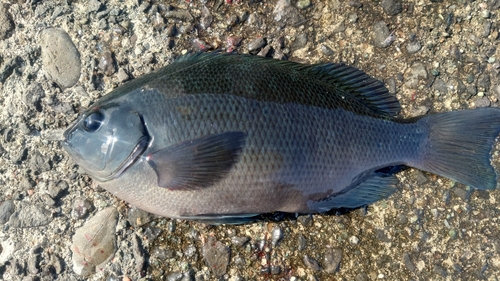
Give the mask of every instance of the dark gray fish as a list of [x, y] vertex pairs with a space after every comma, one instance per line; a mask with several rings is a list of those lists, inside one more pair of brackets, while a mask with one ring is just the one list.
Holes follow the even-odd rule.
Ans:
[[492, 146], [500, 131], [500, 109], [486, 108], [435, 114], [409, 120], [395, 119], [400, 109], [398, 100], [389, 93], [382, 83], [359, 70], [343, 64], [328, 64], [307, 65], [252, 56], [229, 54], [198, 54], [181, 58], [170, 65], [125, 84], [99, 100], [81, 115], [65, 133], [64, 147], [77, 163], [83, 168], [103, 187], [118, 197], [146, 211], [168, 217], [234, 223], [243, 222], [261, 213], [280, 212], [314, 213], [327, 211], [333, 208], [356, 208], [387, 197], [395, 191], [398, 181], [394, 174], [401, 166], [413, 167], [449, 178], [477, 189], [494, 189], [497, 184], [496, 174], [490, 163]]

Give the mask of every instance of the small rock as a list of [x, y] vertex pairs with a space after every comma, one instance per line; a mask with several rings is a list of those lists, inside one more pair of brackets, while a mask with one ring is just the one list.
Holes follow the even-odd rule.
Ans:
[[249, 237], [245, 236], [235, 236], [231, 237], [231, 242], [235, 245], [239, 247], [240, 247], [246, 244], [250, 239]]
[[116, 236], [115, 231], [118, 219], [118, 213], [113, 206], [97, 212], [96, 215], [87, 221], [83, 226], [76, 230], [71, 247], [72, 252], [73, 270], [78, 275], [87, 276], [95, 272], [96, 266], [100, 271], [108, 260], [112, 257], [116, 250]]
[[333, 273], [339, 270], [341, 261], [342, 261], [342, 251], [339, 249], [327, 249], [324, 256], [323, 263], [323, 269], [328, 273]]
[[351, 236], [349, 239], [349, 242], [353, 245], [357, 245], [359, 242], [359, 238], [355, 236]]
[[112, 54], [110, 51], [106, 51], [101, 54], [101, 55], [99, 59], [98, 67], [106, 76], [110, 76], [115, 73], [115, 62], [113, 58]]
[[7, 9], [9, 7], [5, 4], [0, 3], [0, 40], [2, 40], [6, 39], [11, 36], [15, 26], [11, 14], [10, 14]]
[[266, 43], [266, 42], [265, 38], [261, 37], [259, 37], [253, 40], [249, 43], [247, 48], [249, 52], [257, 51], [258, 50], [263, 47]]
[[135, 207], [132, 207], [129, 211], [127, 217], [127, 221], [134, 227], [138, 227], [148, 223], [155, 219], [155, 215], [152, 214], [142, 210]]
[[33, 254], [29, 256], [27, 264], [27, 269], [29, 273], [35, 275], [39, 272], [40, 268], [40, 265], [39, 265], [41, 258], [39, 254]]
[[390, 16], [394, 16], [402, 12], [402, 1], [400, 0], [382, 0], [381, 3], [381, 5], [385, 13]]
[[209, 9], [205, 6], [204, 5], [201, 12], [200, 25], [202, 29], [207, 29], [211, 25], [213, 21], [213, 17], [211, 14]]
[[349, 0], [348, 5], [354, 8], [358, 8], [358, 9], [362, 7], [364, 5], [358, 0]]
[[126, 71], [122, 68], [119, 68], [117, 75], [117, 77], [118, 81], [122, 83], [127, 81], [128, 79], [129, 81], [129, 76]]
[[80, 55], [69, 35], [64, 30], [52, 28], [42, 30], [41, 37], [42, 64], [44, 70], [52, 81], [58, 84], [62, 88], [68, 88], [77, 83], [80, 77], [81, 66]]
[[82, 219], [86, 217], [93, 209], [93, 205], [92, 204], [88, 199], [84, 198], [77, 198], [73, 203], [71, 214], [72, 218], [77, 219]]
[[415, 89], [418, 85], [419, 84], [419, 80], [424, 80], [428, 78], [428, 74], [426, 69], [424, 65], [420, 62], [416, 62], [411, 66], [409, 71], [406, 74], [405, 80], [406, 80], [405, 84], [408, 88]]
[[415, 266], [411, 260], [410, 256], [409, 254], [405, 252], [403, 255], [403, 261], [407, 269], [412, 272], [416, 272], [416, 270], [417, 270]]
[[51, 212], [42, 207], [38, 205], [34, 205], [22, 202], [21, 202], [16, 211], [10, 216], [9, 225], [15, 228], [23, 228], [36, 227], [46, 225], [53, 220]]
[[308, 39], [307, 34], [303, 33], [296, 35], [295, 39], [290, 46], [292, 50], [296, 50], [305, 47], [308, 41]]
[[448, 87], [446, 83], [440, 78], [436, 78], [432, 86], [432, 87], [434, 90], [443, 94], [446, 94], [448, 91]]
[[98, 0], [90, 0], [87, 4], [87, 12], [90, 13], [99, 11], [102, 5]]
[[168, 11], [165, 13], [165, 17], [168, 19], [176, 19], [180, 20], [184, 22], [188, 22], [190, 23], [194, 22], [194, 18], [193, 17], [189, 12], [188, 10], [180, 9], [176, 9]]
[[313, 220], [313, 216], [309, 214], [310, 215], [302, 215], [297, 218], [298, 221], [304, 226], [309, 226], [311, 225]]
[[7, 78], [9, 78], [12, 74], [18, 63], [17, 62], [19, 58], [17, 57], [9, 60], [4, 63], [3, 64], [0, 70], [0, 83], [1, 83], [5, 82]]
[[492, 25], [491, 21], [488, 20], [483, 23], [483, 28], [482, 37], [485, 38], [489, 36], [490, 34]]
[[306, 238], [301, 234], [299, 234], [297, 244], [298, 242], [298, 247], [297, 247], [299, 251], [302, 251], [306, 249], [307, 243]]
[[311, 1], [309, 0], [299, 0], [296, 2], [296, 6], [300, 9], [305, 9], [309, 7], [310, 5], [311, 7]]
[[15, 209], [15, 205], [12, 200], [6, 200], [0, 204], [0, 224], [2, 225], [6, 223], [9, 219], [12, 214], [14, 213]]
[[214, 237], [209, 236], [203, 247], [202, 251], [204, 259], [214, 275], [217, 277], [222, 277], [226, 273], [227, 267], [229, 263], [230, 253], [230, 249], [225, 245], [219, 241], [216, 241]]
[[308, 267], [309, 268], [314, 271], [318, 271], [321, 270], [321, 266], [319, 264], [317, 260], [307, 255], [304, 255], [303, 259], [304, 265]]
[[421, 45], [419, 41], [415, 40], [408, 43], [406, 48], [407, 48], [408, 53], [413, 54], [417, 52], [421, 49]]
[[374, 40], [374, 44], [376, 47], [385, 48], [391, 45], [391, 43], [395, 40], [394, 36], [390, 33], [388, 28], [385, 22], [383, 21], [379, 21], [374, 24], [373, 27]]
[[61, 180], [56, 183], [52, 182], [54, 181], [49, 182], [48, 189], [48, 193], [52, 198], [57, 199], [61, 196], [63, 192], [67, 190], [69, 187], [68, 183], [66, 181], [62, 180]]
[[329, 56], [333, 55], [334, 53], [332, 49], [327, 46], [322, 44], [321, 46], [321, 50], [324, 55]]
[[276, 5], [273, 11], [274, 19], [276, 21], [283, 26], [290, 25], [295, 25], [305, 20], [304, 16], [302, 16], [297, 8], [291, 5], [291, 0], [279, 0]]
[[491, 104], [491, 102], [489, 98], [485, 96], [479, 97], [478, 95], [474, 100], [474, 104], [476, 108], [487, 107], [489, 107]]

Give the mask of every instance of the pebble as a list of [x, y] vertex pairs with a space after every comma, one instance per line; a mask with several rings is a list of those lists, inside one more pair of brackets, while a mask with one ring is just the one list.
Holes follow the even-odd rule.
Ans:
[[0, 40], [3, 40], [8, 38], [11, 36], [15, 26], [11, 15], [8, 11], [7, 9], [7, 5], [5, 4], [0, 3]]
[[308, 41], [308, 38], [306, 33], [301, 33], [296, 36], [295, 39], [290, 46], [292, 50], [296, 50], [305, 47]]
[[223, 276], [226, 272], [229, 263], [230, 253], [230, 249], [225, 245], [222, 242], [218, 241], [213, 237], [209, 236], [203, 246], [202, 251], [203, 256], [206, 263], [211, 270], [214, 275], [219, 278]]
[[297, 239], [298, 241], [297, 240], [298, 245], [297, 247], [299, 251], [302, 251], [306, 249], [307, 245], [307, 241], [305, 237], [301, 234], [300, 233]]
[[237, 245], [235, 246], [241, 247], [247, 243], [250, 239], [249, 237], [245, 236], [234, 236], [230, 238], [232, 239], [231, 240], [232, 244]]
[[47, 191], [50, 196], [54, 199], [58, 199], [69, 187], [68, 183], [66, 181], [62, 180], [61, 180], [56, 183], [53, 181], [49, 182]]
[[432, 86], [434, 90], [442, 94], [446, 94], [448, 91], [448, 87], [446, 83], [440, 78], [436, 78]]
[[343, 254], [342, 256], [342, 251], [339, 249], [334, 249], [328, 248], [325, 253], [323, 260], [323, 269], [328, 273], [332, 273], [337, 272], [340, 268], [340, 264], [342, 260]]
[[1, 83], [5, 82], [7, 78], [11, 76], [13, 72], [17, 65], [17, 63], [18, 57], [16, 57], [6, 61], [7, 62], [4, 62], [0, 70], [0, 83]]
[[311, 7], [311, 1], [309, 0], [298, 0], [296, 4], [296, 6], [300, 9], [305, 9], [309, 7], [310, 5]]
[[410, 255], [406, 252], [403, 255], [403, 261], [407, 269], [412, 272], [416, 272], [417, 268], [416, 267], [411, 260], [411, 259]]
[[211, 14], [209, 9], [205, 6], [204, 5], [201, 12], [200, 25], [202, 29], [206, 29], [209, 28], [213, 21], [213, 17]]
[[110, 51], [106, 51], [101, 54], [101, 55], [99, 59], [98, 67], [106, 76], [110, 76], [116, 72], [115, 63], [111, 52]]
[[45, 92], [40, 84], [35, 82], [29, 86], [24, 96], [26, 104], [32, 109], [37, 110], [35, 111], [42, 112], [41, 99], [45, 96]]
[[45, 172], [50, 171], [52, 166], [52, 162], [46, 158], [50, 158], [49, 157], [42, 155], [40, 152], [36, 151], [34, 153], [30, 154], [30, 156], [28, 164], [29, 165], [31, 170], [35, 172], [35, 174], [37, 174]]
[[94, 273], [96, 271], [96, 267], [102, 268], [101, 264], [104, 264], [112, 257], [116, 250], [116, 236], [115, 231], [118, 219], [118, 213], [114, 207], [109, 207], [98, 212], [81, 227], [77, 229], [73, 237], [71, 246], [72, 254], [73, 270], [77, 275], [87, 276]]
[[479, 97], [478, 95], [474, 100], [474, 104], [476, 108], [489, 107], [491, 104], [491, 102], [489, 98], [485, 96]]
[[247, 48], [249, 52], [250, 52], [256, 51], [263, 47], [266, 43], [266, 42], [265, 38], [261, 37], [257, 37], [259, 38], [254, 39], [249, 43]]
[[418, 52], [421, 48], [422, 47], [419, 41], [415, 40], [413, 40], [408, 43], [406, 47], [408, 52], [408, 53], [413, 54]]
[[142, 210], [136, 207], [132, 207], [128, 212], [127, 216], [127, 220], [131, 225], [131, 226], [135, 228], [146, 224], [150, 222], [155, 219], [156, 216], [152, 214]]
[[88, 13], [97, 12], [102, 6], [102, 4], [97, 0], [90, 0], [87, 4], [87, 11]]
[[296, 7], [292, 5], [290, 0], [279, 0], [276, 5], [273, 11], [274, 19], [278, 24], [284, 27], [290, 25], [292, 26], [304, 21], [305, 17], [301, 15], [299, 11]]
[[58, 84], [62, 88], [68, 88], [76, 84], [80, 78], [81, 66], [80, 55], [69, 35], [62, 29], [49, 28], [42, 31], [40, 43], [41, 47], [43, 69], [51, 80]]
[[304, 255], [303, 259], [304, 265], [308, 267], [309, 268], [314, 271], [318, 271], [321, 270], [321, 266], [319, 264], [317, 260], [307, 255]]
[[194, 22], [194, 18], [193, 17], [189, 12], [188, 10], [180, 9], [176, 9], [168, 11], [165, 13], [165, 17], [168, 19], [176, 19], [180, 20], [184, 22], [188, 22], [190, 23]]
[[353, 245], [357, 245], [359, 242], [359, 238], [355, 236], [351, 236], [349, 239], [349, 242]]
[[394, 40], [393, 36], [389, 31], [388, 27], [384, 21], [378, 21], [373, 25], [374, 43], [375, 47], [385, 48], [391, 45], [391, 44]]
[[125, 82], [130, 78], [126, 71], [122, 68], [119, 68], [118, 70], [117, 77], [118, 81], [122, 83]]
[[383, 10], [386, 14], [390, 16], [394, 16], [402, 12], [402, 1], [400, 0], [382, 0], [381, 3]]
[[8, 223], [10, 227], [19, 228], [26, 228], [42, 226], [49, 224], [53, 220], [51, 212], [47, 210], [41, 206], [24, 202], [20, 202], [18, 206], [16, 211], [11, 215]]
[[8, 222], [9, 219], [12, 214], [14, 213], [15, 209], [15, 205], [12, 200], [5, 200], [7, 201], [3, 201], [0, 205], [0, 224], [2, 225]]
[[72, 204], [71, 217], [75, 219], [82, 219], [87, 217], [88, 215], [94, 208], [92, 204], [88, 199], [84, 198], [76, 198]]
[[410, 69], [406, 74], [405, 80], [406, 80], [405, 84], [408, 88], [412, 89], [416, 89], [419, 83], [419, 80], [424, 80], [428, 78], [428, 74], [426, 69], [424, 65], [419, 62], [417, 62], [412, 65]]
[[277, 246], [278, 242], [283, 238], [283, 233], [282, 229], [278, 226], [275, 226], [272, 230], [271, 237], [271, 241], [272, 247], [273, 247]]
[[323, 44], [321, 46], [321, 51], [324, 55], [329, 56], [333, 55], [334, 53], [334, 51], [329, 47]]

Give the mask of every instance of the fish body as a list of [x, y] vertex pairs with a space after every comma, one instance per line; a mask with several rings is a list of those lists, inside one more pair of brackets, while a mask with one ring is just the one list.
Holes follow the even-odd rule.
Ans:
[[257, 57], [231, 54], [198, 54], [181, 58], [170, 65], [121, 86], [99, 100], [81, 116], [65, 133], [64, 147], [77, 163], [103, 187], [118, 197], [142, 209], [162, 216], [214, 222], [243, 222], [261, 213], [282, 212], [315, 213], [337, 208], [356, 208], [387, 197], [396, 190], [398, 180], [394, 174], [398, 167], [409, 166], [438, 174], [478, 189], [494, 189], [497, 183], [496, 174], [490, 163], [491, 148], [500, 131], [500, 109], [488, 108], [443, 113], [407, 120], [395, 118], [400, 109], [398, 101], [390, 94], [381, 82], [352, 67], [341, 64], [306, 65]]

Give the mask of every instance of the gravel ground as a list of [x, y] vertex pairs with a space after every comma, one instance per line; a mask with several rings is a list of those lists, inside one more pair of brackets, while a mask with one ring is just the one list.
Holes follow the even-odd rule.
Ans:
[[[475, 191], [449, 180], [411, 169], [400, 172], [400, 190], [389, 198], [353, 212], [308, 216], [291, 216], [279, 221], [267, 221], [239, 226], [214, 226], [155, 217], [132, 207], [96, 186], [66, 155], [59, 143], [62, 132], [76, 117], [79, 111], [120, 84], [165, 65], [187, 52], [211, 50], [235, 51], [311, 63], [332, 61], [351, 64], [382, 80], [401, 102], [403, 118], [429, 113], [487, 106], [498, 107], [500, 95], [500, 66], [498, 0], [424, 0], [339, 1], [295, 0], [264, 1], [222, 0], [161, 1], [121, 0], [60, 1], [13, 0], [0, 3], [0, 187], [0, 279], [11, 280], [387, 280], [497, 280], [500, 275], [500, 192]], [[492, 156], [495, 167], [500, 168], [498, 144]]]

